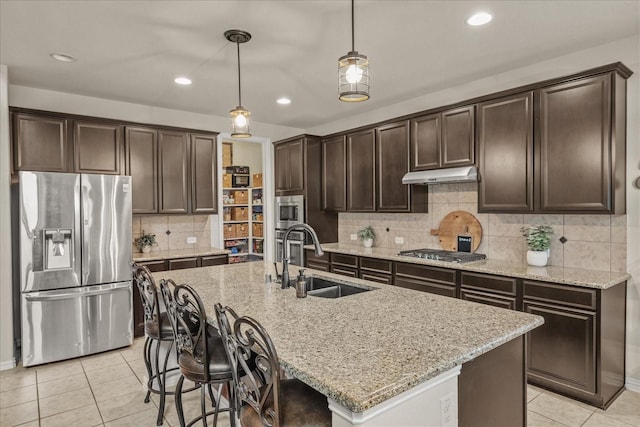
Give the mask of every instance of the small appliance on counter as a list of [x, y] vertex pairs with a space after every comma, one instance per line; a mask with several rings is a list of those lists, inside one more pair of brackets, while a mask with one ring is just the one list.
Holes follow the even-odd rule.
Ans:
[[132, 253], [132, 223], [131, 176], [35, 172], [20, 171], [16, 196], [13, 201], [17, 209], [14, 226], [17, 233], [15, 244], [19, 249], [15, 258], [16, 284], [19, 290], [14, 297], [19, 301], [21, 324], [21, 349], [23, 366], [31, 366], [100, 352], [133, 344], [132, 279], [131, 269]]
[[231, 187], [250, 187], [250, 170], [249, 166], [229, 166], [225, 168], [226, 174], [231, 174]]

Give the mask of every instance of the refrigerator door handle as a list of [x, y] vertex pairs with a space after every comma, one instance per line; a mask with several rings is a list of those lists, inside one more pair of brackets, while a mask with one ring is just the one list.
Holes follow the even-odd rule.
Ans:
[[113, 284], [66, 289], [54, 291], [36, 292], [24, 293], [22, 294], [26, 301], [47, 301], [60, 300], [72, 298], [90, 297], [93, 296], [110, 293], [118, 289], [127, 288], [131, 286], [131, 282], [122, 282]]

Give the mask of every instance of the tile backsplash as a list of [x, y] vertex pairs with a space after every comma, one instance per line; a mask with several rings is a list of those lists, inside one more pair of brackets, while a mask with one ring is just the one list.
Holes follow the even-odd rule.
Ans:
[[[134, 252], [138, 251], [133, 241], [142, 234], [142, 231], [156, 235], [156, 245], [151, 248], [151, 251], [170, 250], [205, 247], [211, 247], [211, 223], [209, 215], [133, 215], [132, 226], [133, 237], [132, 243]], [[196, 243], [187, 243], [188, 237], [196, 237]]]
[[[512, 260], [525, 263], [527, 247], [520, 231], [521, 227], [536, 224], [550, 225], [554, 229], [549, 264], [558, 266], [620, 272], [626, 271], [627, 230], [626, 215], [500, 214], [477, 213], [477, 184], [473, 183], [436, 185], [429, 188], [429, 214], [339, 213], [339, 243], [356, 243], [349, 238], [365, 225], [372, 225], [377, 236], [373, 246], [397, 249], [433, 248], [441, 249], [438, 236], [431, 236], [431, 229], [437, 229], [443, 217], [451, 211], [462, 210], [472, 213], [482, 225], [483, 237], [477, 252], [486, 254], [490, 259]], [[396, 244], [396, 237], [403, 237], [404, 244]], [[564, 236], [567, 241], [563, 244], [559, 239]]]

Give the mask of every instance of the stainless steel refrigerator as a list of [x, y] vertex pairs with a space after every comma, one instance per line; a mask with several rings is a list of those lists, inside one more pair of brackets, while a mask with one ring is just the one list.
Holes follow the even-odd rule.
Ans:
[[124, 176], [34, 172], [21, 171], [19, 175], [19, 260], [21, 323], [21, 349], [23, 365], [29, 366], [91, 354], [131, 344], [133, 339], [131, 266], [132, 254], [131, 177]]

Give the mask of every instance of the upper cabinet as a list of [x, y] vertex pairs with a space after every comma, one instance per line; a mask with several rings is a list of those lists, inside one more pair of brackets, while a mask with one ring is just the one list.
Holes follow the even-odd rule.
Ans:
[[275, 143], [274, 150], [275, 180], [276, 188], [276, 195], [282, 196], [302, 194], [305, 190], [304, 171], [304, 137], [292, 140], [276, 144]]
[[158, 148], [157, 139], [157, 131], [151, 128], [135, 127], [127, 126], [125, 132], [125, 142], [126, 174], [132, 176], [132, 209], [133, 213], [157, 213], [158, 209], [158, 180], [157, 157]]
[[189, 213], [189, 194], [190, 184], [189, 179], [190, 143], [187, 132], [176, 131], [158, 130], [158, 163], [159, 179], [158, 183], [159, 199], [159, 213]]
[[505, 97], [478, 104], [477, 116], [478, 138], [478, 160], [480, 180], [478, 186], [478, 202], [479, 212], [497, 211], [502, 212], [533, 212], [533, 91]]
[[409, 170], [409, 121], [405, 121], [381, 126], [376, 129], [377, 165], [377, 212], [409, 212], [411, 208], [411, 186], [402, 183], [402, 178]]
[[347, 205], [347, 145], [345, 136], [337, 136], [323, 140], [322, 145], [322, 163], [323, 167], [322, 178], [322, 209], [330, 211], [346, 211]]
[[374, 212], [376, 208], [375, 186], [376, 150], [376, 132], [374, 128], [346, 135], [347, 153], [347, 210], [353, 212]]
[[202, 134], [190, 133], [191, 151], [191, 182], [191, 211], [194, 213], [217, 213], [217, 159], [216, 138], [216, 134]]
[[[536, 175], [537, 193], [536, 207], [539, 212], [598, 212], [625, 213], [624, 172], [625, 132], [624, 128], [626, 81], [613, 72], [540, 89], [537, 93], [539, 120], [536, 136]], [[616, 176], [616, 168], [621, 175]]]
[[474, 152], [474, 129], [475, 125], [474, 114], [474, 106], [470, 105], [441, 112], [418, 117], [411, 120], [411, 170], [416, 171], [460, 166], [473, 165], [475, 161]]
[[109, 174], [117, 175], [122, 173], [122, 149], [123, 145], [122, 134], [122, 126], [118, 123], [94, 121], [79, 121], [73, 121], [73, 133], [74, 171], [80, 173]]

